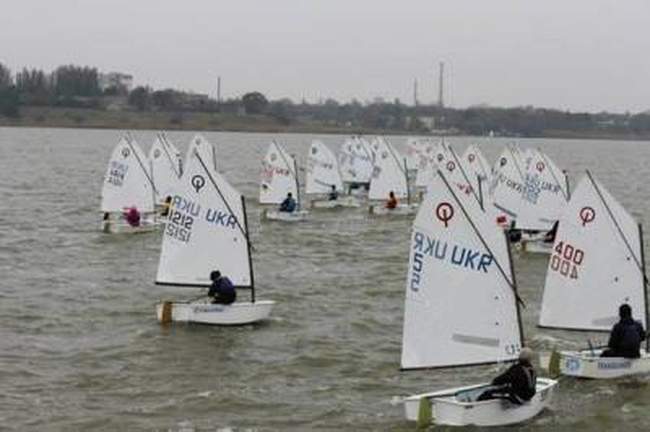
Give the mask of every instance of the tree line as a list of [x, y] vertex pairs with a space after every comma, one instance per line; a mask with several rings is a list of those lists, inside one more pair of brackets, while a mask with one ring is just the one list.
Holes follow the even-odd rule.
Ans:
[[170, 89], [155, 90], [147, 86], [140, 86], [133, 89], [100, 85], [100, 73], [96, 67], [63, 65], [48, 73], [38, 69], [24, 69], [14, 74], [0, 62], [0, 116], [17, 117], [22, 106], [51, 106], [96, 109], [107, 109], [111, 101], [121, 100], [120, 109], [136, 111], [165, 111], [179, 113], [188, 111], [270, 117], [285, 126], [310, 122], [345, 130], [377, 130], [425, 133], [432, 130], [477, 135], [523, 136], [530, 137], [569, 131], [581, 134], [620, 134], [650, 136], [650, 112], [632, 114], [571, 112], [559, 110], [528, 107], [505, 108], [482, 106], [459, 109], [429, 105], [406, 105], [398, 99], [387, 101], [379, 99], [365, 103], [355, 100], [343, 103], [330, 98], [317, 103], [295, 102], [287, 98], [268, 100], [261, 92], [253, 91], [236, 98], [219, 101], [209, 97]]

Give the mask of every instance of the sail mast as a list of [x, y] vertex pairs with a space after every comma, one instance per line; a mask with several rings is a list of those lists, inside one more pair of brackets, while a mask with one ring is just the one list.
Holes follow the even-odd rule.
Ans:
[[246, 210], [245, 197], [241, 194], [241, 200], [243, 211], [243, 215], [245, 231], [245, 237], [247, 242], [248, 258], [250, 275], [251, 295], [251, 302], [254, 303], [255, 301], [255, 291], [254, 274], [252, 258], [251, 251], [251, 245], [248, 228], [247, 212]]

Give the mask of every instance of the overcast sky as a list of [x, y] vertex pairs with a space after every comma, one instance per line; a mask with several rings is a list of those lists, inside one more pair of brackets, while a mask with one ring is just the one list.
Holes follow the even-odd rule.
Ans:
[[104, 71], [119, 71], [134, 74], [136, 83], [216, 94], [216, 76], [222, 76], [222, 95], [229, 98], [256, 89], [273, 99], [284, 97], [313, 101], [330, 97], [343, 101], [380, 97], [413, 103], [413, 78], [419, 80], [419, 98], [423, 103], [437, 100], [437, 62], [445, 61], [445, 104], [460, 107], [484, 103], [499, 106], [531, 105], [573, 110], [635, 112], [650, 109], [650, 6], [649, 0], [311, 0], [4, 0], [0, 15], [0, 60], [14, 70], [24, 66], [51, 69], [62, 64], [93, 65]]

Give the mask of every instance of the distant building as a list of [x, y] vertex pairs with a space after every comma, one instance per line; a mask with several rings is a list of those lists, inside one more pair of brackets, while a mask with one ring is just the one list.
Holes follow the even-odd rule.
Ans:
[[133, 84], [133, 76], [129, 74], [125, 74], [117, 72], [112, 72], [108, 73], [101, 73], [99, 77], [99, 85], [100, 89], [104, 92], [108, 89], [115, 89], [116, 93], [121, 94], [126, 94], [130, 92], [132, 88]]

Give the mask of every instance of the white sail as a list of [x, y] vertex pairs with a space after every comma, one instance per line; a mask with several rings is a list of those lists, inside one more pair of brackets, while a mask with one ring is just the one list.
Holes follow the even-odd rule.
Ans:
[[439, 173], [420, 208], [413, 225], [406, 288], [401, 364], [404, 369], [476, 364], [516, 359], [522, 342], [508, 248], [504, 234], [479, 208], [471, 203], [472, 198], [456, 192]]
[[305, 190], [307, 194], [325, 194], [331, 192], [333, 185], [338, 192], [343, 190], [342, 180], [339, 171], [337, 158], [331, 150], [320, 141], [314, 140], [310, 146], [308, 159], [307, 161], [306, 186]]
[[542, 230], [549, 230], [560, 217], [562, 211], [567, 203], [568, 194], [566, 190], [564, 176], [548, 156], [534, 149], [529, 149], [526, 154], [526, 168], [524, 174], [524, 187], [521, 197], [523, 201], [520, 206], [516, 226], [523, 229]]
[[269, 147], [262, 163], [260, 190], [260, 198], [259, 202], [262, 204], [279, 204], [286, 198], [288, 193], [292, 193], [292, 195], [298, 202], [298, 186], [295, 168], [295, 163], [294, 158], [290, 155], [276, 142], [272, 142]]
[[112, 153], [103, 183], [101, 208], [101, 212], [121, 212], [127, 208], [135, 207], [141, 212], [152, 212], [154, 208], [154, 191], [149, 175], [150, 169], [148, 159], [135, 141], [122, 138]]
[[494, 167], [492, 181], [488, 193], [496, 214], [500, 221], [505, 224], [517, 219], [522, 210], [523, 201], [522, 196], [524, 189], [524, 175], [521, 158], [516, 147], [510, 146], [506, 146], [497, 160]]
[[548, 268], [539, 323], [545, 327], [609, 331], [618, 318], [618, 306], [624, 303], [630, 304], [636, 319], [640, 319], [647, 329], [644, 295], [644, 269], [641, 238], [636, 222], [605, 188], [588, 173], [578, 185], [561, 217]]
[[408, 196], [408, 188], [405, 163], [403, 158], [391, 144], [381, 138], [378, 142], [378, 149], [376, 155], [375, 165], [368, 195], [369, 200], [386, 200], [392, 190], [397, 198], [403, 198]]
[[470, 176], [468, 173], [469, 171], [465, 165], [463, 159], [459, 157], [451, 147], [446, 148], [447, 159], [443, 163], [439, 164], [439, 170], [443, 172], [448, 182], [457, 191], [463, 194], [473, 197], [475, 202], [479, 203], [478, 189], [473, 186]]
[[191, 286], [210, 286], [210, 273], [216, 269], [231, 279], [236, 286], [249, 287], [252, 283], [246, 227], [242, 197], [213, 167], [211, 160], [203, 160], [203, 156], [195, 150], [186, 161], [186, 169], [173, 196], [171, 209], [166, 223], [158, 269], [155, 283]]
[[345, 140], [339, 151], [339, 163], [342, 180], [347, 183], [368, 183], [372, 174], [373, 164], [373, 160], [372, 153], [369, 146], [366, 141], [356, 137], [352, 137]]
[[164, 145], [166, 146], [170, 154], [175, 160], [175, 167], [178, 174], [179, 179], [183, 172], [183, 161], [181, 153], [171, 140], [168, 139], [166, 135], [163, 132], [160, 136]]
[[436, 148], [435, 144], [429, 140], [423, 141], [423, 145], [422, 151], [419, 155], [416, 178], [415, 179], [415, 186], [419, 188], [426, 188], [436, 174], [436, 167], [437, 165], [434, 161], [435, 157], [434, 153]]
[[178, 154], [173, 153], [173, 148], [169, 146], [159, 134], [154, 142], [149, 153], [149, 160], [151, 164], [151, 170], [150, 175], [156, 187], [156, 203], [163, 203], [167, 197], [172, 195], [180, 176], [180, 171]]
[[406, 148], [406, 162], [408, 170], [418, 170], [420, 165], [422, 155], [426, 152], [426, 141], [417, 138], [411, 137], [407, 139]]
[[484, 194], [486, 194], [489, 187], [491, 169], [480, 149], [477, 145], [473, 144], [467, 147], [461, 158], [467, 170], [467, 174], [470, 179], [471, 183], [475, 190], [479, 190], [479, 180], [481, 183], [481, 187]]
[[209, 162], [214, 169], [217, 170], [216, 157], [216, 151], [213, 145], [208, 141], [201, 135], [197, 134], [190, 142], [185, 160], [186, 165], [192, 156], [195, 150], [201, 155], [202, 160]]

